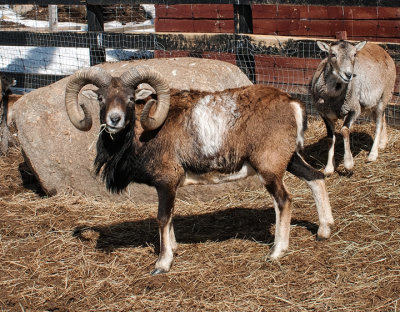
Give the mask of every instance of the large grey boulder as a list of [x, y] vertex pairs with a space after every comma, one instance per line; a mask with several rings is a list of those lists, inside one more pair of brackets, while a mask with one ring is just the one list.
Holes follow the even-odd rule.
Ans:
[[[13, 105], [12, 119], [16, 127], [20, 144], [26, 161], [38, 179], [44, 191], [51, 195], [62, 192], [71, 191], [87, 195], [116, 196], [109, 193], [100, 179], [93, 174], [93, 162], [95, 157], [97, 136], [99, 132], [99, 109], [97, 101], [91, 90], [95, 90], [94, 86], [90, 85], [84, 88], [79, 95], [79, 102], [86, 104], [92, 112], [93, 120], [93, 127], [87, 132], [79, 131], [72, 125], [66, 113], [64, 101], [65, 87], [69, 78], [65, 78], [49, 86], [35, 90], [24, 96]], [[113, 75], [118, 76], [135, 65], [144, 64], [155, 68], [170, 81], [170, 87], [177, 89], [192, 89], [214, 91], [252, 84], [238, 67], [222, 61], [192, 58], [178, 58], [176, 59], [157, 59], [110, 63], [98, 65]], [[196, 186], [181, 188], [177, 195], [183, 198], [195, 196], [201, 200], [222, 194], [227, 187], [236, 187], [231, 182], [227, 185]], [[124, 198], [129, 197], [132, 201], [139, 202], [157, 199], [155, 190], [144, 185], [131, 184], [122, 195]], [[196, 194], [207, 194], [207, 196], [201, 196]]]

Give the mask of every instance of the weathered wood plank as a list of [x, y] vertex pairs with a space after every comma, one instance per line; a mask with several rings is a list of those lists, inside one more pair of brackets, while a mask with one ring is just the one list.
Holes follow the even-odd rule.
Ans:
[[186, 51], [168, 51], [156, 50], [154, 54], [155, 58], [164, 58], [187, 57], [195, 57], [202, 58], [219, 60], [227, 62], [236, 65], [236, 55], [232, 53], [228, 53], [208, 52], [197, 51], [192, 52]]
[[212, 33], [234, 33], [234, 23], [233, 19], [229, 20], [202, 19], [162, 19], [160, 18], [155, 21], [155, 28], [157, 32], [189, 32]]
[[272, 19], [276, 18], [287, 19], [314, 19], [316, 20], [321, 19], [326, 20], [343, 19], [362, 20], [360, 19], [371, 20], [377, 20], [396, 19], [400, 18], [400, 3], [398, 8], [372, 7], [344, 6], [327, 6], [297, 5], [261, 5], [257, 4], [253, 6], [253, 19]]
[[192, 18], [197, 19], [233, 19], [233, 6], [228, 4], [211, 4], [175, 5], [160, 5], [155, 5], [156, 11], [156, 18], [161, 18], [165, 19], [169, 18], [184, 19], [188, 19]]
[[256, 19], [253, 22], [253, 30], [254, 34], [274, 34], [284, 36], [302, 36], [325, 37], [335, 37], [335, 32], [346, 30], [349, 37], [362, 37], [371, 38], [375, 37], [384, 38], [398, 38], [400, 33], [400, 20], [379, 20], [378, 22], [370, 20], [320, 20], [280, 19], [264, 19], [266, 20]]

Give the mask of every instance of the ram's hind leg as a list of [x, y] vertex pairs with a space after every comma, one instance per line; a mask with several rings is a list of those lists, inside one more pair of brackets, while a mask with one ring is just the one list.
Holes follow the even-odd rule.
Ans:
[[379, 142], [379, 148], [380, 150], [384, 150], [386, 146], [388, 140], [387, 133], [387, 127], [386, 122], [385, 113], [383, 113], [382, 122], [382, 130]]
[[275, 236], [274, 245], [269, 256], [273, 259], [277, 259], [282, 256], [284, 252], [288, 249], [291, 217], [291, 199], [290, 195], [286, 189], [282, 179], [282, 177], [278, 177], [272, 174], [260, 174], [260, 178], [265, 185], [269, 193], [273, 196], [274, 202], [274, 206], [276, 217], [276, 221]]
[[288, 171], [306, 182], [311, 189], [316, 206], [318, 214], [319, 220], [319, 226], [317, 236], [318, 239], [326, 239], [330, 237], [331, 231], [334, 221], [324, 179], [324, 175], [320, 172], [311, 166], [296, 152], [293, 156], [289, 164], [287, 169]]

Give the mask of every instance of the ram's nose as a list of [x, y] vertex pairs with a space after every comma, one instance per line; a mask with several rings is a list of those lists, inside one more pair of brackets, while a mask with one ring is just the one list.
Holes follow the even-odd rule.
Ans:
[[119, 125], [117, 124], [119, 123], [121, 119], [121, 115], [117, 113], [113, 113], [109, 115], [109, 119], [111, 123], [112, 127], [113, 126]]

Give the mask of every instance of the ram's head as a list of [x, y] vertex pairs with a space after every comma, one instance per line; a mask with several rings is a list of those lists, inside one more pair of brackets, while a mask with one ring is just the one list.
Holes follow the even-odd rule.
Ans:
[[[168, 114], [170, 99], [169, 85], [160, 73], [147, 66], [136, 66], [125, 72], [119, 77], [114, 77], [104, 70], [98, 67], [93, 67], [79, 70], [72, 75], [66, 87], [65, 98], [66, 109], [69, 117], [74, 126], [80, 130], [85, 131], [89, 130], [92, 125], [92, 121], [90, 113], [86, 107], [78, 104], [78, 94], [83, 87], [89, 84], [93, 84], [99, 89], [95, 91], [100, 107], [100, 123], [105, 125], [107, 131], [111, 133], [116, 133], [122, 130], [132, 119], [134, 115], [136, 101], [141, 100], [146, 102], [141, 114], [140, 121], [144, 130], [154, 130], [161, 126], [165, 120]], [[156, 108], [153, 114], [149, 114], [153, 104], [156, 104]], [[150, 96], [155, 93], [157, 96], [157, 101]], [[137, 88], [141, 84], [145, 87]]]

